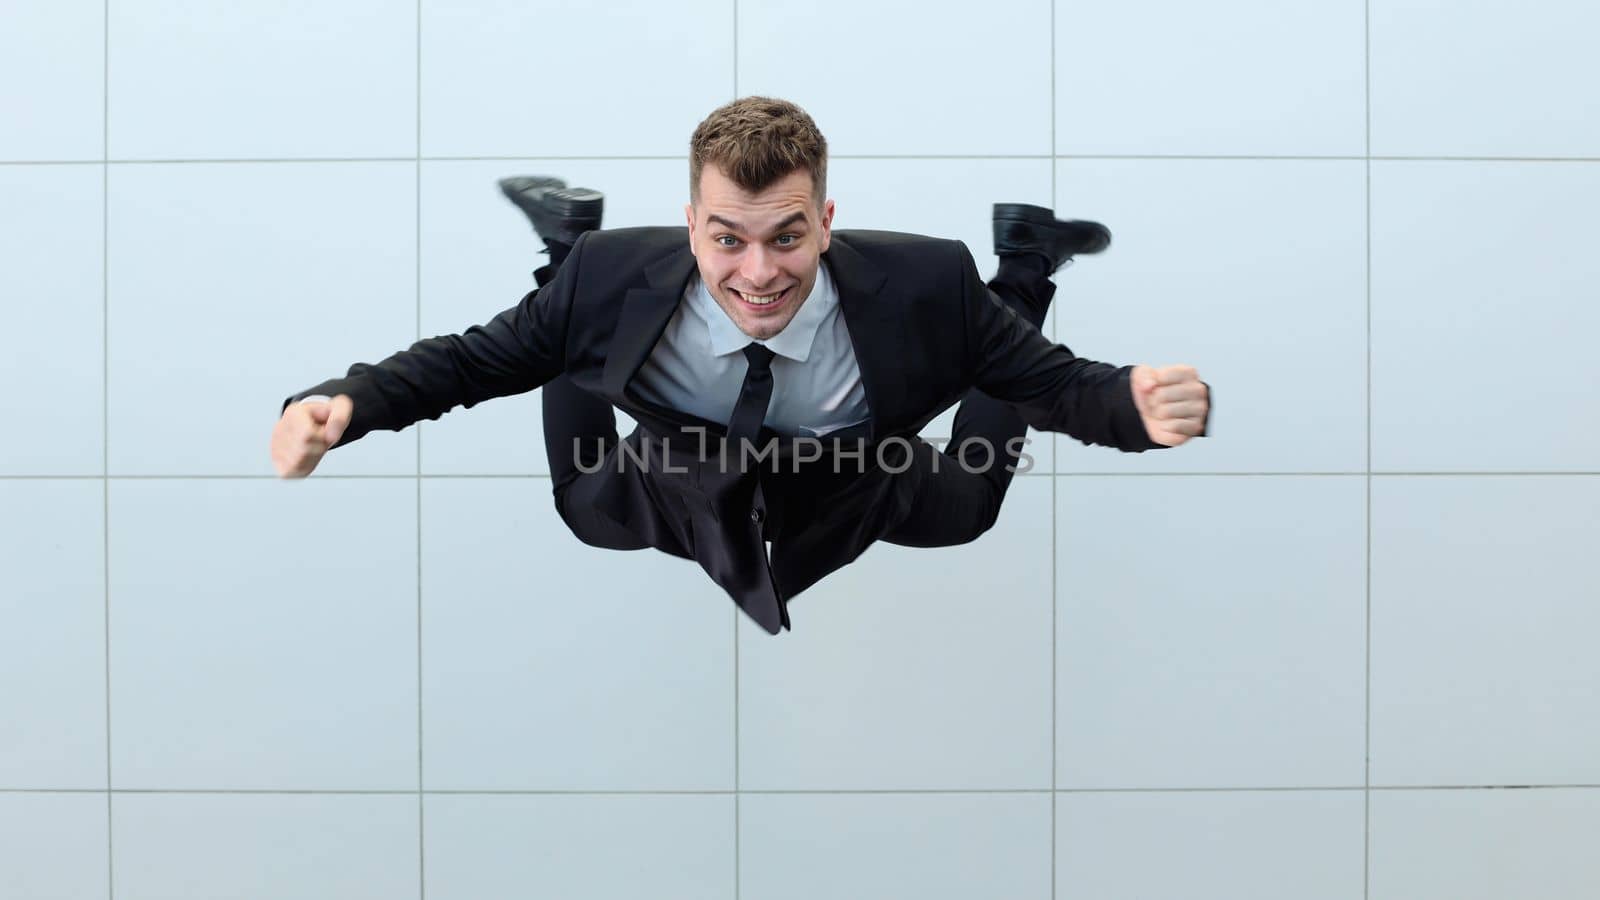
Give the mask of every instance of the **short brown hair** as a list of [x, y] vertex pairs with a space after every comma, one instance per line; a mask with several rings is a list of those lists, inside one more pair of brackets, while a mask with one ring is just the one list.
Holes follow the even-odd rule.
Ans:
[[811, 117], [797, 105], [784, 100], [758, 96], [749, 96], [733, 101], [713, 111], [694, 131], [690, 146], [691, 199], [698, 200], [701, 173], [707, 164], [714, 164], [736, 184], [747, 191], [759, 192], [796, 170], [804, 170], [811, 175], [818, 207], [822, 207], [826, 193], [827, 143]]

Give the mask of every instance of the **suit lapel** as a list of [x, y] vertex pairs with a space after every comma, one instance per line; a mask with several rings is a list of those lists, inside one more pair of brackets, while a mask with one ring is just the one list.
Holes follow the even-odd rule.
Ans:
[[[836, 235], [823, 259], [829, 266], [839, 292], [841, 308], [861, 375], [871, 417], [870, 439], [877, 440], [892, 417], [900, 392], [901, 329], [887, 303], [875, 302], [886, 281], [886, 275]], [[677, 309], [694, 268], [694, 256], [686, 246], [644, 269], [648, 287], [631, 289], [626, 294], [603, 370], [603, 389], [614, 400], [624, 399], [626, 388], [644, 364]]]
[[686, 243], [682, 249], [648, 266], [644, 271], [648, 287], [631, 289], [626, 294], [603, 371], [603, 387], [609, 396], [623, 399], [626, 386], [635, 376], [660, 338], [682, 298], [684, 290], [694, 266], [694, 258]]
[[893, 404], [899, 396], [901, 381], [899, 366], [901, 330], [887, 304], [874, 301], [886, 282], [886, 276], [836, 234], [823, 258], [828, 263], [837, 285], [842, 309], [860, 373], [871, 416], [870, 440], [879, 440], [892, 416]]

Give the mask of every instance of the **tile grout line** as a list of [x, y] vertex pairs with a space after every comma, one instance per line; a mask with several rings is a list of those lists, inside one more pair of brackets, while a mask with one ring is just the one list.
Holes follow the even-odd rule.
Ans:
[[[1004, 796], [1074, 794], [1320, 793], [1482, 791], [1600, 791], [1600, 783], [1537, 783], [1533, 784], [1360, 785], [1181, 787], [1177, 786], [1086, 788], [928, 788], [872, 789], [815, 788], [799, 789], [744, 789], [738, 792], [757, 796], [958, 795]], [[192, 788], [126, 788], [109, 791], [117, 795], [213, 796], [415, 796], [416, 789], [226, 789]], [[438, 789], [422, 791], [428, 796], [573, 796], [596, 797], [635, 796], [684, 796], [705, 797], [734, 795], [734, 790], [719, 790], [487, 789]], [[0, 788], [0, 795], [59, 795], [104, 794], [108, 791], [98, 788]]]
[[102, 475], [103, 526], [102, 543], [104, 679], [105, 688], [106, 776], [107, 898], [111, 900], [115, 898], [113, 780], [112, 731], [110, 541], [109, 396], [109, 92], [110, 0], [104, 0], [102, 7], [103, 68], [102, 75], [102, 278]]
[[[1050, 591], [1051, 625], [1049, 632], [1051, 651], [1050, 713], [1051, 717], [1051, 752], [1049, 758], [1051, 793], [1049, 797], [1050, 813], [1050, 898], [1056, 900], [1058, 888], [1058, 763], [1058, 675], [1059, 621], [1058, 540], [1058, 481], [1055, 475], [1058, 465], [1057, 451], [1059, 443], [1052, 433], [1051, 440], [1050, 514], [1051, 520], [1049, 552], [1051, 563]], [[1050, 151], [1051, 207], [1059, 206], [1059, 183], [1057, 82], [1056, 59], [1056, 21], [1058, 0], [1051, 0], [1050, 11], [1050, 110], [1051, 128]], [[1052, 339], [1059, 335], [1058, 309], [1051, 307]]]
[[[1448, 156], [1238, 155], [1055, 154], [830, 154], [830, 160], [1065, 160], [1234, 161], [1330, 161], [1542, 163], [1597, 163], [1600, 157], [1482, 157]], [[0, 166], [223, 164], [413, 162], [417, 156], [400, 157], [349, 157], [93, 159], [31, 160], [0, 160]], [[450, 156], [420, 156], [425, 162], [523, 161], [682, 161], [687, 158], [680, 154], [628, 155]]]
[[[416, 430], [416, 894], [419, 900], [427, 900], [427, 804], [422, 770], [422, 483], [422, 428]], [[412, 244], [416, 258], [416, 340], [422, 341], [422, 0], [416, 0], [416, 241]]]
[[[733, 633], [733, 803], [734, 821], [733, 825], [734, 851], [734, 900], [740, 900], [742, 893], [742, 818], [740, 748], [740, 686], [739, 681], [740, 659], [739, 608], [735, 603], [732, 611]], [[738, 76], [739, 72], [739, 0], [732, 0], [732, 65], [733, 99], [737, 100], [739, 96]]]
[[[1184, 471], [1162, 472], [1108, 471], [1034, 472], [1018, 471], [1016, 478], [1191, 478], [1195, 477], [1216, 478], [1359, 478], [1431, 477], [1460, 478], [1533, 477], [1590, 478], [1600, 476], [1600, 471], [1436, 471], [1384, 472], [1356, 470], [1345, 472], [1200, 472]], [[278, 480], [276, 475], [248, 474], [88, 475], [75, 474], [46, 475], [0, 475], [0, 481], [76, 481], [80, 480], [153, 481]], [[359, 480], [408, 479], [439, 480], [462, 479], [549, 479], [550, 474], [531, 472], [485, 473], [327, 474], [317, 476], [318, 480]]]
[[1371, 49], [1370, 0], [1364, 0], [1364, 66], [1365, 120], [1366, 308], [1366, 434], [1365, 521], [1366, 528], [1365, 557], [1364, 723], [1363, 782], [1363, 900], [1370, 900], [1371, 833], [1370, 826], [1371, 796], [1371, 700], [1372, 642], [1372, 308], [1372, 238]]
[[740, 897], [741, 867], [741, 794], [739, 708], [740, 697], [739, 684], [739, 609], [736, 604], [732, 610], [733, 638], [733, 765], [734, 857], [734, 896], [736, 900]]

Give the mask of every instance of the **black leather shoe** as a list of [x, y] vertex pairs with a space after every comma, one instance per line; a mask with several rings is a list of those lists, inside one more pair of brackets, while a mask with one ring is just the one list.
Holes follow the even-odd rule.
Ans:
[[603, 193], [585, 188], [568, 188], [563, 180], [546, 176], [516, 176], [501, 179], [498, 184], [505, 196], [527, 215], [536, 233], [547, 242], [574, 244], [582, 233], [600, 228], [603, 210]]
[[1102, 223], [1084, 220], [1058, 220], [1051, 209], [1025, 204], [998, 204], [993, 205], [993, 233], [995, 254], [1002, 257], [1014, 254], [1036, 254], [1047, 260], [1051, 271], [1058, 269], [1075, 256], [1101, 253], [1111, 244], [1111, 233]]

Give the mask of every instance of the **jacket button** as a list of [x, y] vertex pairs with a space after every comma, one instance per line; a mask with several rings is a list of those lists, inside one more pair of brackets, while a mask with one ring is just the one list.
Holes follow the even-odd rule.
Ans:
[[751, 510], [750, 519], [754, 524], [759, 525], [764, 521], [764, 510], [760, 507], [756, 507]]

